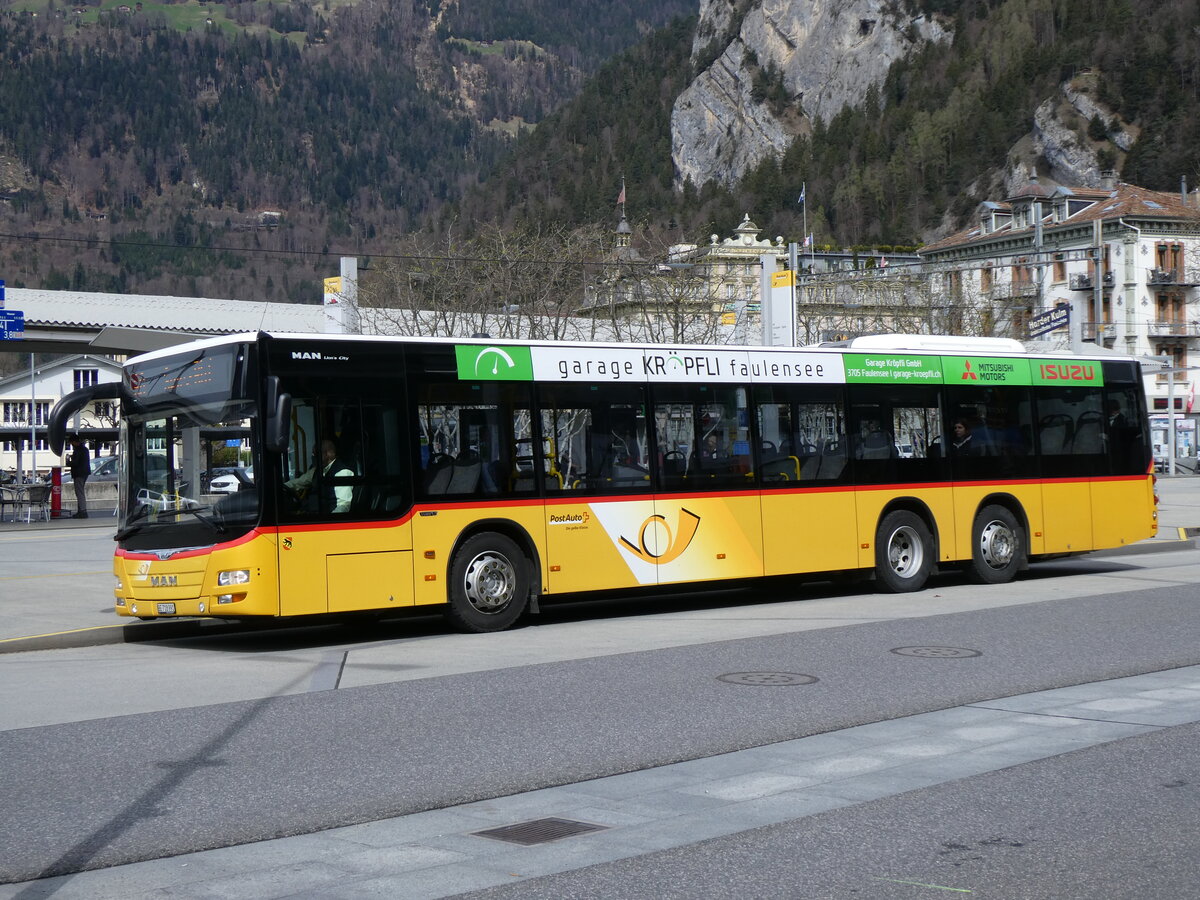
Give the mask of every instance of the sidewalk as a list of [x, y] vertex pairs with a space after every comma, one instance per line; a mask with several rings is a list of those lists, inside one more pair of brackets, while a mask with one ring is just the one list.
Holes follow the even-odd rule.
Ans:
[[[8, 561], [0, 569], [0, 653], [5, 653], [163, 639], [194, 634], [247, 630], [247, 624], [213, 619], [174, 619], [149, 622], [117, 616], [112, 606], [111, 538], [118, 526], [110, 508], [93, 511], [87, 519], [61, 518], [48, 521], [0, 522], [0, 551]], [[1200, 476], [1182, 475], [1173, 477], [1159, 476], [1159, 534], [1154, 538], [1123, 548], [1095, 552], [1097, 558], [1193, 548], [1200, 533]], [[84, 572], [72, 570], [69, 561], [82, 565], [80, 540], [87, 538], [90, 544]], [[63, 551], [47, 554], [34, 547], [61, 542]], [[48, 569], [46, 556], [62, 564]]]

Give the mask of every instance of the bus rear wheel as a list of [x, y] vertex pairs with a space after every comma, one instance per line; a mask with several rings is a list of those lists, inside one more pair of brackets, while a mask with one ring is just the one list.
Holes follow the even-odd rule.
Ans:
[[455, 553], [451, 561], [447, 617], [454, 626], [464, 631], [478, 633], [498, 631], [508, 628], [518, 620], [528, 604], [530, 587], [529, 563], [513, 539], [497, 533], [481, 533], [466, 540]]
[[908, 510], [896, 510], [885, 515], [877, 528], [875, 547], [876, 567], [876, 579], [884, 590], [891, 593], [913, 592], [923, 588], [930, 574], [933, 562], [932, 537], [928, 527], [920, 516]]
[[966, 567], [967, 576], [977, 584], [998, 584], [1010, 582], [1024, 565], [1026, 557], [1024, 530], [1012, 512], [1003, 506], [991, 505], [980, 510], [975, 519], [972, 530], [972, 558]]

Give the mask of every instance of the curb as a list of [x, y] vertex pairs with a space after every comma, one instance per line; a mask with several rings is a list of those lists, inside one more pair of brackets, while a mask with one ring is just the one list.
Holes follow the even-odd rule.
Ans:
[[0, 639], [0, 654], [62, 649], [74, 649], [115, 644], [170, 640], [210, 635], [215, 636], [256, 631], [256, 626], [235, 622], [201, 619], [183, 619], [179, 620], [128, 624], [104, 625], [36, 635]]

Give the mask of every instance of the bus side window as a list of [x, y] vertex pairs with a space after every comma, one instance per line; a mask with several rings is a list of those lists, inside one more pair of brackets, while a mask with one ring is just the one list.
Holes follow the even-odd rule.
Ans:
[[1106, 413], [1104, 422], [1105, 440], [1112, 474], [1144, 474], [1148, 468], [1150, 455], [1139, 404], [1139, 387], [1127, 386], [1111, 386], [1105, 390], [1105, 407]]
[[533, 493], [536, 489], [531, 466], [541, 463], [531, 451], [533, 418], [529, 385], [481, 382], [431, 381], [422, 383], [413, 413], [422, 470], [415, 477], [419, 496], [434, 499], [449, 496], [485, 496]]
[[1080, 476], [1104, 474], [1108, 470], [1109, 461], [1105, 443], [1105, 422], [1103, 414], [1103, 391], [1098, 387], [1072, 386], [1056, 387], [1038, 390], [1035, 396], [1038, 419], [1037, 433], [1042, 457], [1042, 474], [1052, 476]]
[[594, 492], [648, 490], [650, 485], [646, 459], [648, 451], [644, 388], [636, 385], [607, 385], [603, 388], [586, 384], [544, 385], [539, 399], [543, 462], [541, 469], [545, 490]]

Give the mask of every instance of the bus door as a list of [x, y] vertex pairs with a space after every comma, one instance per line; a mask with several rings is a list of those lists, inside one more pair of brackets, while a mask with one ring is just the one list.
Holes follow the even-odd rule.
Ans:
[[542, 453], [527, 462], [535, 477], [545, 479], [545, 516], [547, 589], [555, 593], [622, 588], [659, 583], [657, 561], [642, 549], [643, 535], [655, 532], [655, 510], [648, 463], [645, 388], [640, 385], [561, 384], [543, 386], [539, 402]]
[[402, 426], [397, 398], [308, 393], [294, 388], [289, 445], [281, 460], [281, 474], [276, 498], [280, 522], [278, 544], [281, 615], [393, 608], [413, 604], [413, 569], [411, 527], [405, 515], [410, 507], [407, 469], [408, 433]]
[[755, 577], [763, 575], [763, 522], [754, 471], [753, 432], [749, 419], [747, 387], [730, 384], [703, 385], [657, 385], [655, 390], [654, 421], [658, 491], [654, 499], [654, 515], [642, 525], [627, 551], [645, 560], [652, 560], [660, 584]]
[[756, 385], [757, 442], [757, 471], [761, 492], [765, 575], [777, 575], [856, 568], [858, 563], [856, 496], [849, 486], [849, 467], [845, 400], [840, 386], [818, 385]]
[[1085, 551], [1094, 548], [1093, 516], [1106, 513], [1103, 508], [1093, 508], [1091, 479], [1104, 473], [1107, 467], [1104, 433], [1103, 396], [1100, 386], [1068, 386], [1039, 389], [1035, 394], [1037, 422], [1036, 429], [1042, 472], [1044, 553]]

